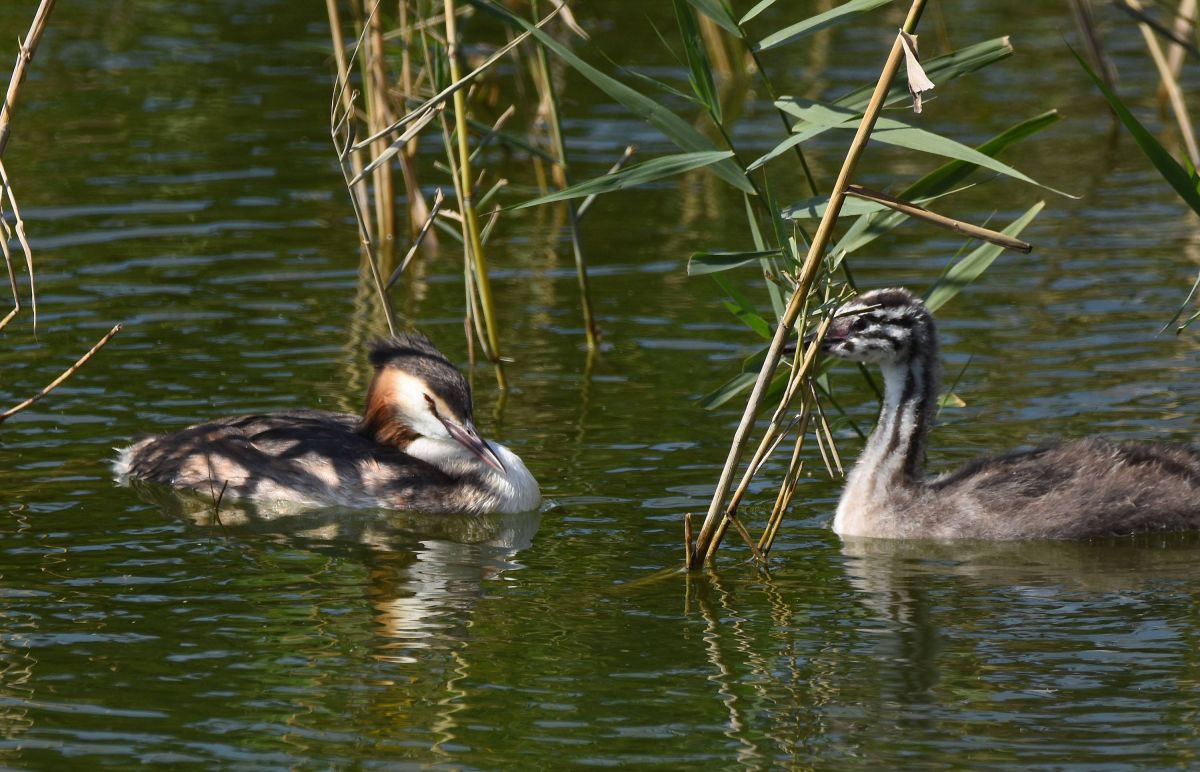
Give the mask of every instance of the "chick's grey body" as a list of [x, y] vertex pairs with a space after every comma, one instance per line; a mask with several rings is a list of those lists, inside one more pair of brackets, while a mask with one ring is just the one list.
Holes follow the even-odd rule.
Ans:
[[1076, 538], [1200, 528], [1200, 447], [1151, 443], [1114, 443], [1095, 437], [1054, 447], [980, 458], [951, 473], [927, 480], [924, 469], [925, 444], [935, 414], [938, 378], [936, 329], [931, 314], [908, 290], [892, 289], [865, 293], [841, 308], [822, 345], [831, 355], [879, 365], [884, 374], [885, 392], [879, 420], [847, 482], [833, 526], [840, 535], [890, 538], [991, 539]]
[[533, 510], [540, 500], [539, 487], [518, 456], [503, 446], [480, 440], [471, 422], [470, 390], [464, 378], [424, 336], [409, 334], [376, 343], [370, 357], [376, 368], [363, 416], [312, 410], [298, 410], [229, 417], [198, 424], [168, 435], [142, 439], [122, 451], [115, 466], [119, 477], [146, 480], [217, 495], [304, 506], [382, 507], [421, 512], [499, 512]]

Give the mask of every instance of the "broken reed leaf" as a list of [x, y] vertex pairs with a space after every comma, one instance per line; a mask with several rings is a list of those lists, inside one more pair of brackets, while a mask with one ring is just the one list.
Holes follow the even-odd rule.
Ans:
[[733, 151], [705, 151], [664, 156], [636, 164], [615, 173], [603, 175], [511, 207], [515, 210], [563, 200], [601, 194], [640, 185], [718, 163], [730, 159], [733, 155]]
[[687, 266], [687, 272], [689, 276], [694, 276], [719, 272], [741, 267], [767, 258], [782, 257], [782, 251], [777, 249], [743, 252], [697, 252], [690, 257]]
[[[891, 2], [893, 0], [850, 0], [850, 1], [817, 15], [808, 18], [777, 31], [760, 40], [753, 48], [758, 52], [763, 52], [790, 43], [847, 20], [853, 15], [868, 11]], [[763, 9], [756, 6], [752, 11], [757, 14]]]
[[[1003, 247], [989, 243], [980, 246], [954, 264], [935, 284], [930, 290], [924, 301], [930, 312], [936, 311], [984, 272], [1003, 251]], [[1045, 206], [1045, 201], [1039, 201], [1001, 232], [1014, 238], [1030, 223]]]
[[917, 36], [907, 33], [902, 29], [898, 32], [904, 49], [905, 57], [906, 74], [909, 92], [913, 100], [913, 111], [919, 115], [922, 111], [922, 93], [935, 89], [935, 84], [930, 80], [920, 64], [918, 49], [918, 41]]
[[[924, 63], [923, 68], [930, 79], [943, 85], [949, 81], [999, 61], [1013, 54], [1013, 49], [1008, 35], [972, 45], [932, 59]], [[856, 111], [862, 111], [869, 102], [875, 84], [871, 84], [855, 90], [835, 100], [833, 104]], [[885, 105], [891, 105], [909, 98], [907, 84], [897, 83], [891, 87], [885, 100]]]
[[1031, 244], [989, 229], [933, 212], [917, 205], [858, 185], [849, 185], [846, 194], [880, 203], [889, 208], [949, 230], [959, 233], [968, 237], [987, 241], [1002, 247], [1029, 254], [1032, 249]]
[[84, 365], [117, 334], [123, 329], [123, 324], [117, 323], [88, 351], [56, 378], [36, 394], [13, 407], [0, 413], [0, 423], [28, 408], [47, 395], [80, 369]]
[[[701, 131], [667, 107], [599, 70], [576, 55], [573, 51], [551, 36], [497, 3], [484, 0], [465, 0], [471, 6], [500, 17], [509, 23], [526, 29], [549, 51], [555, 54], [598, 88], [623, 105], [640, 118], [654, 126], [679, 147], [686, 152], [720, 152], [719, 148]], [[753, 186], [732, 156], [710, 165], [713, 173], [734, 187], [752, 195], [756, 193]]]

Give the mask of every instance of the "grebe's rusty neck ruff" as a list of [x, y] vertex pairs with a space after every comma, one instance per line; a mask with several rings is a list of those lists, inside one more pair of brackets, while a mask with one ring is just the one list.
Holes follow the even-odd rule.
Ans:
[[541, 500], [538, 485], [519, 457], [506, 447], [483, 440], [474, 427], [470, 388], [465, 378], [423, 334], [411, 332], [375, 341], [368, 355], [375, 369], [362, 416], [303, 410], [231, 417], [193, 426], [173, 434], [144, 439], [122, 451], [115, 466], [119, 477], [144, 479], [205, 492], [225, 490], [225, 495], [305, 506], [337, 505], [393, 508], [425, 512], [518, 512], [536, 508]]
[[955, 472], [928, 480], [924, 472], [926, 444], [936, 413], [938, 389], [938, 341], [934, 318], [919, 299], [906, 289], [884, 289], [864, 293], [839, 308], [822, 342], [823, 351], [839, 358], [880, 366], [884, 379], [884, 395], [878, 422], [848, 478], [833, 524], [840, 535], [888, 538], [981, 539], [1073, 538], [1200, 528], [1200, 448], [1157, 443], [1119, 444], [1093, 438], [1054, 447], [980, 458]]

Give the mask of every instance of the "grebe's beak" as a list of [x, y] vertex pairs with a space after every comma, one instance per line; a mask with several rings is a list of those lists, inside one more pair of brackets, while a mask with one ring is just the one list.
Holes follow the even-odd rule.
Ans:
[[502, 463], [496, 455], [470, 424], [463, 426], [445, 418], [440, 418], [451, 437], [473, 453], [489, 466], [501, 474], [506, 474], [506, 470]]

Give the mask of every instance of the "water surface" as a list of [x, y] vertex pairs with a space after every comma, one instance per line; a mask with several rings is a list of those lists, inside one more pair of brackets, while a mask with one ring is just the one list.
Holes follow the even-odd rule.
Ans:
[[[177, 428], [215, 415], [298, 406], [357, 411], [367, 376], [362, 343], [381, 329], [359, 271], [355, 233], [328, 139], [328, 35], [319, 3], [61, 3], [23, 93], [6, 160], [38, 255], [39, 315], [36, 336], [26, 314], [3, 335], [0, 393], [6, 406], [41, 388], [118, 320], [126, 330], [82, 372], [0, 433], [0, 759], [11, 768], [126, 767], [157, 762], [247, 768], [436, 766], [499, 769], [584, 765], [1107, 767], [1189, 766], [1199, 751], [1200, 542], [1190, 535], [1074, 544], [843, 544], [827, 530], [840, 484], [826, 479], [815, 456], [767, 573], [755, 571], [732, 542], [713, 573], [661, 574], [681, 560], [683, 513], [704, 511], [740, 410], [701, 411], [693, 400], [731, 375], [756, 340], [720, 306], [716, 287], [683, 271], [695, 249], [748, 249], [739, 199], [703, 175], [601, 199], [584, 227], [605, 351], [588, 366], [568, 245], [551, 209], [515, 213], [504, 218], [491, 254], [513, 390], [502, 402], [486, 369], [474, 374], [479, 427], [518, 451], [541, 481], [549, 504], [541, 513], [474, 520], [341, 512], [273, 522], [215, 521], [204, 505], [111, 483], [110, 450], [140, 432]], [[922, 121], [971, 143], [1054, 106], [1067, 120], [1007, 160], [1082, 199], [1052, 199], [1026, 236], [1038, 246], [1032, 256], [1009, 254], [941, 313], [948, 372], [970, 363], [957, 390], [968, 406], [944, 412], [930, 461], [938, 469], [990, 450], [1094, 432], [1130, 439], [1194, 440], [1200, 396], [1196, 335], [1155, 335], [1181, 301], [1200, 263], [1195, 223], [1110, 119], [1061, 41], [1071, 28], [1065, 9], [963, 1], [929, 11], [923, 43], [931, 53], [1010, 32], [1018, 54], [1003, 65], [938, 89]], [[767, 59], [774, 75], [798, 93], [836, 94], [874, 75], [900, 11], [867, 28], [834, 32]], [[398, 291], [397, 308], [463, 364], [461, 260], [450, 243], [422, 257]], [[572, 82], [566, 101], [579, 176], [600, 173], [631, 140], [647, 158], [673, 148], [585, 85]], [[683, 88], [687, 74], [659, 45], [649, 22], [670, 29], [670, 9], [616, 1], [576, 10], [601, 49]], [[961, 245], [947, 234], [911, 226], [875, 243], [854, 265], [861, 285], [929, 287]], [[1004, 182], [948, 203], [947, 213], [975, 221], [1012, 219], [1046, 192]], [[1153, 73], [1133, 31], [1113, 28], [1111, 40], [1127, 94], [1152, 94]], [[778, 138], [777, 117], [752, 93], [737, 140], [745, 154], [765, 152]], [[912, 178], [930, 165], [881, 148], [862, 167], [866, 183]], [[837, 374], [854, 418], [869, 426], [875, 404], [850, 371]], [[25, 31], [33, 3], [0, 8], [0, 40]], [[812, 157], [817, 174], [832, 178], [841, 147], [832, 139]], [[765, 486], [747, 508], [753, 525], [770, 506]], [[788, 22], [778, 9], [762, 19], [764, 31]], [[761, 301], [753, 271], [738, 280]]]

